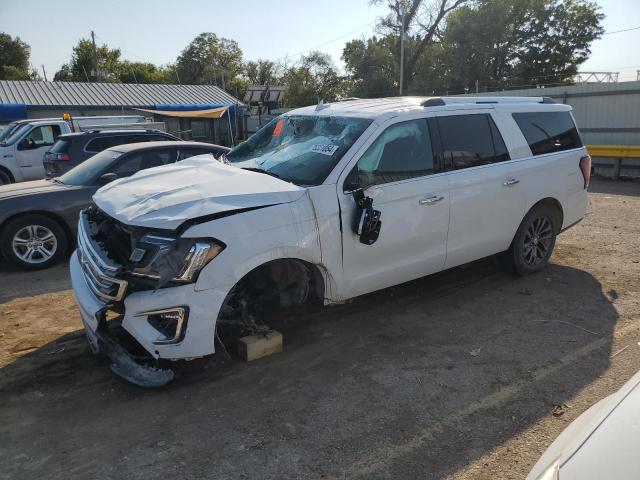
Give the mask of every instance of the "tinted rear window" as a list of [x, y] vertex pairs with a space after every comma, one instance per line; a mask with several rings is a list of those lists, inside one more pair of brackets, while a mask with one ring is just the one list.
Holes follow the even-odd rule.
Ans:
[[577, 148], [582, 147], [583, 145], [573, 120], [569, 112], [528, 112], [526, 113], [514, 113], [513, 117], [525, 137], [533, 155], [539, 155]]
[[63, 140], [59, 139], [55, 143], [50, 150], [51, 153], [67, 153], [71, 142], [67, 140]]
[[486, 114], [468, 114], [466, 115], [458, 115], [438, 117], [437, 120], [439, 127], [442, 145], [443, 157], [446, 168], [451, 169], [461, 169], [504, 161], [510, 158], [501, 135], [490, 116]]

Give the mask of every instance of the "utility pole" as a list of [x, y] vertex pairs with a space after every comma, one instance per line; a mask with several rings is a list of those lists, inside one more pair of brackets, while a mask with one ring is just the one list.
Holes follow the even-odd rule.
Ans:
[[44, 79], [46, 81], [48, 81], [47, 78], [45, 69], [44, 65], [41, 65], [43, 73]]
[[478, 94], [479, 92], [479, 80], [476, 80], [475, 83], [475, 93]]
[[402, 7], [401, 18], [401, 27], [400, 50], [400, 74], [399, 91], [399, 95], [402, 96], [403, 94], [404, 72], [404, 51], [405, 29], [405, 7], [403, 2]]
[[95, 41], [95, 35], [93, 30], [92, 29], [91, 33], [93, 52], [93, 72], [95, 76], [95, 81], [98, 81], [99, 76], [98, 73], [98, 63], [96, 46]]

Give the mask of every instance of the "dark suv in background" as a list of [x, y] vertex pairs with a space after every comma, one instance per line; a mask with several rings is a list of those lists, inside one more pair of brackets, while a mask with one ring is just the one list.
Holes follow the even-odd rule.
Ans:
[[180, 138], [158, 130], [138, 130], [129, 129], [125, 130], [96, 130], [60, 135], [56, 142], [44, 156], [43, 160], [46, 178], [58, 177], [97, 153], [112, 147], [125, 144], [155, 141], [180, 141]]

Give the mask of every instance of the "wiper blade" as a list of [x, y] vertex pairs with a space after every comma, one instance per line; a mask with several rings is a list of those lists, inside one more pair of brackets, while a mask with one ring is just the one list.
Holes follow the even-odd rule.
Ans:
[[257, 172], [269, 175], [284, 181], [290, 182], [291, 181], [273, 172], [253, 167], [240, 167], [245, 170]]

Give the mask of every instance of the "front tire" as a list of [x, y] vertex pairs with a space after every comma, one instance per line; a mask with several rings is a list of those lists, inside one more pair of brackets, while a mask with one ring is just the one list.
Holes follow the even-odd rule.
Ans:
[[45, 216], [33, 214], [19, 217], [9, 222], [4, 228], [0, 236], [0, 250], [6, 261], [15, 267], [25, 270], [36, 270], [48, 268], [61, 260], [67, 250], [68, 244], [67, 235], [59, 223]]
[[507, 258], [513, 269], [519, 275], [525, 275], [537, 272], [546, 267], [553, 251], [556, 239], [556, 233], [559, 229], [556, 212], [547, 205], [537, 205], [525, 217], [517, 231], [510, 248], [507, 252]]
[[13, 181], [11, 177], [8, 173], [1, 169], [0, 170], [0, 185], [7, 185], [13, 183]]

